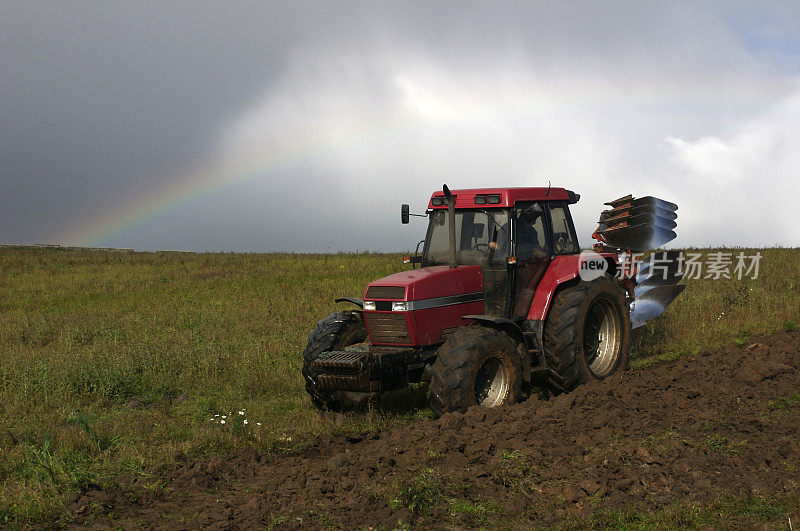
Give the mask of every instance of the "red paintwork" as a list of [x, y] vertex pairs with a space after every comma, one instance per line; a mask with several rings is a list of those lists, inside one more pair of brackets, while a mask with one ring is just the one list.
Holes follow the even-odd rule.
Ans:
[[[496, 188], [451, 190], [456, 197], [455, 208], [492, 208], [511, 207], [521, 201], [563, 201], [569, 198], [567, 190], [563, 188], [550, 188], [549, 195], [544, 195], [548, 192], [548, 187], [521, 187], [519, 188]], [[477, 195], [500, 195], [500, 204], [486, 204], [476, 205], [473, 198]], [[428, 209], [446, 209], [448, 205], [435, 206], [429, 201]], [[442, 191], [433, 192], [432, 197], [445, 197]]]
[[[460, 266], [456, 269], [445, 266], [436, 266], [397, 273], [375, 281], [370, 285], [395, 286], [404, 286], [406, 290], [405, 300], [409, 301], [478, 292], [484, 290], [483, 279], [480, 266]], [[467, 315], [484, 313], [483, 301], [405, 312], [412, 345], [421, 346], [437, 343], [443, 329], [458, 327], [467, 324], [461, 317]], [[578, 276], [580, 255], [557, 255], [551, 262], [537, 287], [527, 318], [531, 320], [544, 320], [546, 316], [555, 293], [559, 285]], [[618, 256], [614, 253], [598, 253], [617, 262]]]
[[[370, 286], [404, 286], [406, 290], [405, 300], [410, 301], [480, 292], [484, 291], [483, 278], [480, 266], [460, 266], [456, 268], [445, 266], [436, 266], [397, 273], [372, 282]], [[429, 345], [437, 342], [443, 329], [456, 327], [464, 324], [461, 316], [472, 314], [482, 314], [484, 310], [483, 301], [405, 312], [412, 345]]]
[[579, 255], [559, 255], [554, 258], [537, 286], [527, 319], [532, 320], [544, 320], [556, 289], [558, 285], [574, 278], [578, 276], [579, 270]]
[[[527, 319], [532, 320], [544, 320], [546, 316], [557, 288], [562, 283], [571, 280], [577, 277], [579, 273], [579, 266], [580, 254], [574, 254], [572, 255], [559, 255], [554, 258], [537, 286]], [[598, 253], [603, 257], [613, 259], [616, 263], [618, 256], [613, 253]]]
[[447, 266], [433, 266], [396, 273], [372, 282], [370, 286], [406, 286], [406, 300], [416, 300], [483, 291], [483, 279], [480, 266], [474, 266], [460, 266], [454, 269]]
[[416, 336], [419, 345], [429, 345], [438, 342], [443, 329], [454, 328], [468, 324], [461, 316], [468, 315], [482, 315], [484, 311], [484, 305], [483, 301], [474, 302], [410, 312], [415, 322]]

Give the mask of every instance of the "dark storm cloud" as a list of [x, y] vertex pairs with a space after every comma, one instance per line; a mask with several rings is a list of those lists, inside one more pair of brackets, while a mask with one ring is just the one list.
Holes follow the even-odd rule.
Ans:
[[[446, 181], [455, 186], [564, 184], [585, 195], [576, 219], [587, 234], [603, 200], [629, 192], [661, 194], [683, 203], [679, 243], [759, 243], [765, 228], [750, 223], [745, 230], [722, 221], [727, 208], [745, 203], [766, 170], [777, 189], [789, 188], [800, 165], [789, 149], [798, 131], [798, 51], [796, 5], [740, 3], [461, 2], [237, 3], [160, 2], [3, 3], [0, 49], [0, 242], [49, 242], [208, 250], [309, 250], [408, 249], [423, 231], [397, 225], [396, 206], [405, 200], [421, 211], [430, 192]], [[135, 221], [138, 203], [159, 203], [163, 209], [141, 209], [143, 219], [91, 241], [75, 241], [84, 226], [101, 227], [118, 215]], [[769, 234], [781, 243], [798, 243], [797, 217], [779, 207], [773, 212], [784, 228]], [[220, 186], [186, 185], [197, 173]], [[717, 206], [695, 204], [696, 196], [720, 197]]]
[[307, 27], [299, 13], [285, 5], [236, 5], [188, 2], [173, 3], [155, 2], [25, 2], [2, 5], [2, 89], [0, 93], [3, 238], [15, 241], [40, 241], [53, 234], [53, 226], [69, 223], [98, 210], [112, 208], [142, 188], [159, 186], [159, 180], [215, 148], [219, 126], [229, 113], [266, 91], [282, 69], [286, 52]]

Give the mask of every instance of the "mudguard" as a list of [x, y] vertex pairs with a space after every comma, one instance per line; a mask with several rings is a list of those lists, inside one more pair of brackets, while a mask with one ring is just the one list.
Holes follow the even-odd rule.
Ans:
[[364, 303], [362, 299], [351, 297], [343, 297], [333, 300], [337, 303], [342, 302], [349, 302], [363, 309], [363, 307]]
[[[506, 333], [524, 346], [528, 351], [536, 347], [534, 345], [530, 345], [524, 333], [517, 323], [512, 320], [505, 318], [486, 315], [464, 315], [461, 319], [468, 320], [472, 320], [490, 327], [501, 330]], [[530, 383], [531, 375], [531, 356], [523, 356], [523, 380]]]

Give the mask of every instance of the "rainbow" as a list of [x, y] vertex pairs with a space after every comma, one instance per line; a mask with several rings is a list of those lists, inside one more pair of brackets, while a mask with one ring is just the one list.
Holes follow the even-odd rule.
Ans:
[[239, 184], [260, 179], [266, 179], [308, 159], [332, 151], [364, 133], [364, 127], [344, 126], [334, 133], [321, 138], [284, 142], [281, 146], [255, 149], [235, 157], [213, 161], [205, 166], [182, 171], [171, 178], [167, 184], [146, 192], [119, 208], [101, 213], [55, 237], [54, 242], [65, 245], [96, 246], [106, 244], [123, 233], [174, 209]]

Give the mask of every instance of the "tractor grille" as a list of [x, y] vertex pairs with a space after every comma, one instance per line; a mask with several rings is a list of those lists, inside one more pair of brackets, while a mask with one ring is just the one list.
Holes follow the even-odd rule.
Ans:
[[405, 293], [405, 287], [401, 286], [370, 286], [367, 291], [365, 299], [394, 299], [403, 300]]
[[367, 326], [374, 343], [383, 343], [407, 345], [411, 344], [410, 336], [406, 320], [406, 313], [382, 313], [364, 312]]

